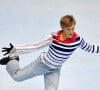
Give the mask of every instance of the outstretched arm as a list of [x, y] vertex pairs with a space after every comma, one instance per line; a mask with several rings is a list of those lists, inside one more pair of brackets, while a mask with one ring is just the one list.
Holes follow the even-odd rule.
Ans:
[[88, 52], [95, 53], [100, 53], [100, 46], [98, 45], [91, 45], [85, 42], [83, 38], [82, 39], [80, 45], [81, 49], [82, 49]]
[[51, 42], [51, 38], [53, 37], [50, 35], [48, 36], [43, 40], [34, 44], [28, 45], [13, 45], [13, 48], [9, 49], [10, 51], [7, 53], [8, 48], [5, 48], [7, 49], [3, 48], [4, 50], [1, 51], [6, 52], [6, 54], [9, 54], [10, 56], [24, 54], [25, 53], [29, 53], [41, 48], [42, 48], [49, 45]]

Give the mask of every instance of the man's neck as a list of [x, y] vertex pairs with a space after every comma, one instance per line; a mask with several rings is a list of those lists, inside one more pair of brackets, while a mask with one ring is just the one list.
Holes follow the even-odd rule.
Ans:
[[64, 40], [68, 39], [64, 33], [62, 31], [60, 34], [60, 40], [64, 41]]

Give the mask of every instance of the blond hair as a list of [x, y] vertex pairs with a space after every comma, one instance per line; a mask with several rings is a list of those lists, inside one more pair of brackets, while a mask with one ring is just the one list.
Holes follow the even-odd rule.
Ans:
[[73, 25], [74, 24], [75, 26], [76, 22], [73, 16], [71, 15], [66, 15], [62, 17], [60, 21], [60, 24], [61, 28], [65, 27], [69, 27]]

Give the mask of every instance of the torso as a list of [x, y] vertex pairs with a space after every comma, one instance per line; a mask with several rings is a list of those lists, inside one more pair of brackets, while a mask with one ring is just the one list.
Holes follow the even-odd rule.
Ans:
[[49, 51], [46, 53], [45, 57], [47, 61], [48, 62], [52, 64], [57, 66], [61, 66], [70, 56], [79, 46], [80, 42], [80, 37], [77, 37], [79, 36], [75, 33], [72, 39], [68, 40], [63, 38], [61, 32], [60, 34], [61, 30], [60, 32], [59, 30], [57, 34], [53, 34], [52, 36], [53, 38], [52, 42], [49, 47]]

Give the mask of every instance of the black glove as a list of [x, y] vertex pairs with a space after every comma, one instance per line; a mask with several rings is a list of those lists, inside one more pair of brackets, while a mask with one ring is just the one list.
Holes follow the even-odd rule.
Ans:
[[2, 48], [2, 52], [6, 52], [4, 54], [4, 56], [8, 54], [9, 54], [9, 53], [13, 48], [14, 46], [10, 43], [9, 45], [11, 46], [8, 48], [6, 47]]

